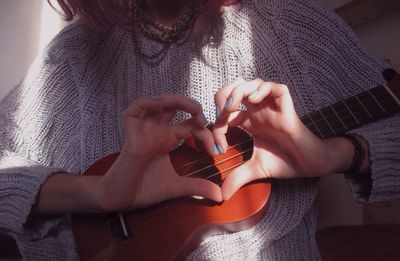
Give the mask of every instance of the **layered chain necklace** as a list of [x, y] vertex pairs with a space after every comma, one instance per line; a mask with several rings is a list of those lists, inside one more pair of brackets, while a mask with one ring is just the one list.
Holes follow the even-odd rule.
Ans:
[[[175, 43], [179, 45], [184, 43], [189, 39], [193, 29], [194, 24], [196, 20], [202, 12], [202, 8], [192, 5], [187, 8], [184, 14], [174, 25], [170, 26], [159, 23], [152, 17], [144, 11], [144, 5], [143, 0], [132, 0], [131, 5], [131, 15], [133, 22], [134, 30], [131, 38], [135, 47], [135, 52], [147, 63], [151, 65], [157, 65], [162, 61], [171, 45]], [[145, 53], [136, 35], [135, 31], [137, 31], [145, 37], [161, 44], [161, 48], [157, 51], [149, 54]]]

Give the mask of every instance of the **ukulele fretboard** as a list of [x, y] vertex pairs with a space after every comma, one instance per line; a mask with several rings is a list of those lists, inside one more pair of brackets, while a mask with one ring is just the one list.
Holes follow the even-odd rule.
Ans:
[[301, 118], [303, 122], [313, 133], [322, 138], [332, 137], [333, 136], [342, 134], [348, 131], [376, 120], [388, 117], [398, 112], [400, 108], [400, 91], [399, 76], [395, 80], [387, 85], [382, 85], [366, 91], [329, 106], [323, 108], [317, 111], [306, 115]]

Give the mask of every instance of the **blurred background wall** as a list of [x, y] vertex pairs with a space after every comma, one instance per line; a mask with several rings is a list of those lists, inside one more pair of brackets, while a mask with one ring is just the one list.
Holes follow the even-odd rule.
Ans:
[[41, 48], [53, 38], [67, 23], [48, 5], [46, 0], [1, 0], [0, 3], [0, 99], [23, 78], [31, 64]]

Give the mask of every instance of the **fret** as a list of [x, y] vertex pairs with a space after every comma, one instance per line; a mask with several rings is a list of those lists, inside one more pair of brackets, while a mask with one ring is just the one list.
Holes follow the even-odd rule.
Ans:
[[306, 115], [302, 117], [301, 120], [306, 127], [316, 135], [318, 136], [319, 134], [316, 128], [311, 120], [308, 116], [309, 115]]
[[335, 135], [342, 133], [343, 133], [348, 129], [340, 117], [335, 111], [332, 106], [328, 106], [320, 110], [320, 111], [324, 116], [325, 118], [329, 123], [332, 128]]
[[324, 137], [320, 130], [317, 126], [313, 120], [310, 116], [310, 114], [306, 115], [301, 119], [306, 126], [317, 136], [324, 138]]
[[334, 135], [334, 133], [333, 133], [325, 119], [323, 118], [319, 112], [320, 111], [318, 111], [311, 114], [310, 117], [319, 130], [321, 134], [321, 137], [324, 138], [329, 137]]
[[352, 114], [356, 119], [359, 125], [367, 120], [370, 119], [369, 116], [358, 101], [354, 96], [344, 100], [344, 102], [351, 112]]
[[386, 90], [383, 86], [378, 86], [380, 87], [376, 87], [370, 90], [370, 93], [378, 100], [380, 104], [384, 109], [387, 113], [391, 113], [397, 111], [399, 106], [398, 106], [396, 102], [393, 98]]
[[372, 97], [373, 99], [379, 107], [383, 112], [387, 112], [386, 111], [382, 106], [378, 100], [376, 98], [371, 92], [369, 89], [368, 91], [367, 91], [371, 98]]
[[386, 90], [392, 97], [394, 99], [398, 106], [400, 106], [400, 100], [398, 98], [386, 84], [383, 84], [383, 86]]
[[356, 99], [360, 104], [364, 110], [368, 115], [370, 119], [372, 119], [372, 115], [371, 114], [368, 110], [360, 100], [358, 95], [354, 97], [356, 98]]
[[[397, 82], [391, 81], [388, 85], [380, 86], [374, 88], [363, 92], [357, 95], [323, 108], [319, 110], [303, 116], [301, 119], [306, 126], [318, 137], [325, 138], [344, 133], [347, 131], [376, 120], [387, 117], [399, 111], [400, 109], [400, 86], [393, 86], [396, 84], [400, 83], [400, 76], [397, 76]], [[399, 98], [395, 95], [399, 94]]]
[[372, 116], [372, 118], [377, 118], [381, 117], [385, 114], [385, 110], [384, 109], [376, 99], [375, 96], [373, 96], [369, 90], [358, 95], [358, 97], [360, 101], [369, 112]]
[[336, 135], [336, 132], [335, 131], [328, 120], [327, 120], [321, 110], [319, 110], [319, 112], [321, 116], [321, 118], [325, 121], [329, 128], [331, 132], [335, 135]]
[[339, 120], [346, 131], [349, 129], [346, 125], [342, 119], [337, 113], [332, 106], [329, 106], [329, 107], [334, 113]]
[[332, 107], [336, 113], [347, 127], [347, 129], [352, 129], [359, 125], [356, 118], [355, 117], [349, 109], [344, 102], [339, 102], [333, 105], [332, 106]]
[[391, 94], [387, 92], [383, 86], [380, 86], [361, 93], [355, 96], [346, 99], [333, 105], [325, 107], [320, 110], [307, 115], [304, 119], [311, 131], [322, 138], [344, 133], [348, 130], [353, 129], [359, 126], [384, 117], [389, 115], [399, 110], [399, 107]]
[[400, 77], [398, 74], [397, 77], [386, 85], [390, 88], [391, 91], [398, 100], [400, 99]]

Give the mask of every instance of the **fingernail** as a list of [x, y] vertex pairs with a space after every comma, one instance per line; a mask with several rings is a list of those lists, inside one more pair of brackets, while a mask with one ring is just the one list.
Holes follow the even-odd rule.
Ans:
[[196, 100], [192, 99], [189, 100], [196, 105], [201, 106], [201, 103]]
[[233, 101], [232, 97], [230, 97], [227, 102], [225, 106], [227, 108], [231, 105]]
[[179, 139], [181, 140], [178, 140], [174, 148], [173, 149], [173, 150], [176, 149], [182, 145], [185, 141], [184, 139]]
[[216, 113], [216, 118], [218, 118], [220, 114], [220, 110], [218, 106], [216, 106], [215, 115]]
[[258, 90], [254, 91], [251, 95], [250, 94], [248, 98], [251, 99], [252, 99], [256, 98], [258, 94]]
[[214, 144], [213, 149], [213, 155], [219, 155], [220, 153], [220, 152], [216, 144]]
[[216, 145], [219, 152], [219, 154], [223, 154], [223, 150], [221, 146], [218, 144]]
[[200, 116], [201, 120], [202, 121], [204, 126], [207, 126], [209, 122], [207, 118], [204, 113], [205, 112], [201, 112]]

